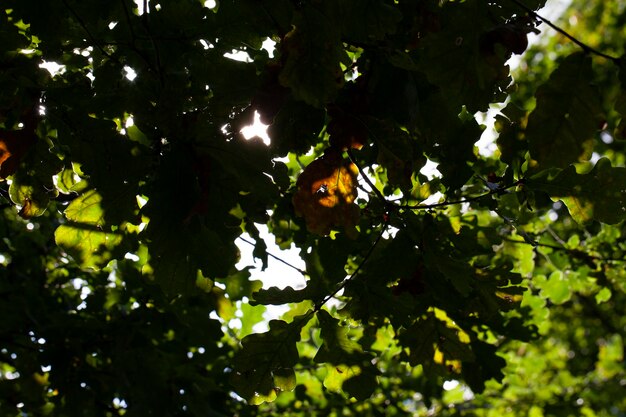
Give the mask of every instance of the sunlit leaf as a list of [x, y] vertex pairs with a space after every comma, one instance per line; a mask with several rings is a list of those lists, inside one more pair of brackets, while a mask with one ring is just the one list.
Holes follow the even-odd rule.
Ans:
[[528, 181], [528, 187], [544, 191], [555, 200], [559, 199], [564, 202], [573, 218], [579, 223], [587, 223], [593, 220], [614, 224], [626, 218], [626, 168], [620, 167], [612, 167], [609, 159], [603, 158], [598, 161], [593, 169], [588, 174], [577, 174], [575, 169], [572, 165], [552, 177], [546, 172], [541, 173]]
[[102, 206], [102, 196], [94, 189], [87, 191], [73, 201], [64, 212], [68, 222], [58, 227], [55, 233], [56, 243], [65, 249], [83, 266], [96, 268], [104, 266], [114, 255], [124, 240], [124, 229], [111, 230], [105, 223], [105, 212]]
[[307, 166], [297, 179], [297, 191], [293, 198], [293, 203], [297, 213], [305, 218], [308, 230], [316, 234], [325, 235], [329, 234], [332, 228], [340, 226], [344, 228], [349, 237], [356, 233], [355, 227], [359, 218], [359, 207], [354, 203], [357, 195], [357, 178], [358, 170], [354, 164], [347, 162], [334, 152], [328, 152], [322, 157], [317, 159]]

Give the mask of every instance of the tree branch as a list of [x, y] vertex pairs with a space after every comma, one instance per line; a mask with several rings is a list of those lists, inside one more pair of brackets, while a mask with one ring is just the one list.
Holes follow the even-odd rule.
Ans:
[[374, 185], [358, 163], [351, 150], [348, 150], [347, 153], [352, 163], [354, 163], [364, 180], [384, 205], [388, 210], [392, 205], [394, 209], [398, 207], [386, 199], [378, 189]]
[[533, 10], [522, 3], [518, 0], [509, 0], [531, 15], [545, 23], [554, 30], [561, 34], [570, 40], [581, 48], [585, 52], [594, 54], [609, 60], [618, 65], [620, 64], [620, 59], [616, 57], [611, 56], [600, 51], [582, 42], [561, 28], [557, 26], [547, 19], [543, 17]]
[[452, 201], [446, 201], [439, 203], [423, 205], [424, 204], [412, 205], [400, 205], [396, 207], [401, 208], [415, 210], [433, 209], [453, 205], [472, 202], [477, 201], [486, 197], [493, 195], [500, 194], [508, 189], [513, 188], [521, 184], [524, 180], [518, 180], [511, 184], [503, 187], [493, 189], [488, 192], [478, 196], [465, 198], [460, 200]]
[[576, 249], [571, 249], [566, 247], [542, 243], [535, 242], [535, 246], [531, 243], [524, 240], [519, 240], [508, 238], [503, 238], [503, 242], [504, 241], [517, 244], [526, 244], [537, 247], [542, 247], [560, 251], [566, 252], [576, 258], [588, 260], [592, 260], [604, 262], [626, 262], [626, 259], [620, 258], [604, 257], [590, 254], [586, 252]]
[[[279, 257], [267, 251], [267, 255], [272, 258], [278, 261], [295, 270], [303, 275], [308, 275], [306, 271], [299, 268], [293, 265]], [[238, 239], [252, 246], [256, 246], [254, 242], [252, 242], [246, 239], [239, 235]]]
[[93, 35], [88, 28], [86, 24], [82, 18], [78, 14], [69, 4], [66, 0], [62, 0], [63, 4], [67, 8], [77, 21], [81, 27], [85, 32], [91, 41], [94, 45], [96, 47], [107, 57], [117, 62], [117, 61], [111, 54], [106, 51]]
[[336, 296], [340, 291], [344, 289], [346, 285], [354, 279], [371, 256], [374, 250], [382, 238], [388, 226], [388, 221], [384, 223], [382, 228], [376, 239], [366, 254], [352, 274], [349, 277], [342, 281], [340, 285], [330, 294], [325, 297], [315, 305], [315, 308], [310, 312], [313, 314], [321, 310], [321, 309], [328, 301]]

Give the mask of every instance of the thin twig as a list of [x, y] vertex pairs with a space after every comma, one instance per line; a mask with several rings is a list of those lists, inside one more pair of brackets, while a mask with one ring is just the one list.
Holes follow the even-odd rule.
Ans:
[[[301, 274], [305, 276], [307, 276], [308, 275], [306, 271], [299, 268], [293, 265], [279, 257], [267, 251], [267, 255], [272, 258], [278, 261], [295, 270]], [[255, 243], [250, 241], [246, 239], [239, 235], [238, 239], [252, 246], [256, 246]]]
[[547, 19], [543, 17], [533, 10], [522, 3], [518, 0], [509, 0], [514, 3], [531, 15], [545, 23], [550, 27], [570, 40], [580, 47], [584, 51], [588, 53], [592, 53], [599, 56], [609, 60], [613, 62], [618, 65], [620, 64], [620, 59], [616, 57], [606, 54], [582, 42], [561, 28], [557, 26]]
[[347, 153], [352, 163], [354, 163], [364, 180], [368, 184], [372, 190], [385, 206], [387, 208], [391, 206], [397, 207], [389, 202], [375, 186], [366, 174], [358, 163], [351, 150], [348, 150]]
[[554, 245], [543, 243], [536, 243], [536, 245], [533, 245], [529, 242], [523, 240], [519, 240], [508, 238], [503, 238], [503, 242], [504, 241], [516, 244], [526, 244], [531, 245], [537, 247], [542, 247], [565, 252], [569, 253], [575, 257], [604, 262], [626, 262], [626, 259], [620, 258], [603, 257], [595, 255], [590, 254], [586, 252], [576, 249], [571, 249], [566, 247]]
[[388, 222], [385, 222], [382, 227], [380, 232], [376, 239], [366, 254], [352, 274], [347, 278], [330, 294], [325, 297], [319, 302], [315, 306], [315, 307], [310, 314], [313, 314], [321, 310], [321, 309], [328, 301], [336, 296], [340, 291], [344, 289], [346, 285], [354, 279], [369, 259], [375, 249], [382, 238], [388, 226]]
[[131, 39], [130, 48], [141, 57], [141, 58], [147, 65], [149, 69], [155, 73], [159, 74], [159, 71], [155, 69], [153, 65], [148, 58], [144, 55], [142, 51], [137, 48], [136, 41], [139, 40], [151, 40], [153, 43], [152, 39], [148, 38], [143, 39], [137, 36], [133, 28], [133, 24], [131, 19], [130, 12], [126, 4], [125, 0], [120, 0], [122, 4], [124, 10], [126, 22], [128, 26]]
[[84, 21], [76, 11], [70, 6], [66, 0], [61, 0], [65, 6], [75, 18], [81, 27], [85, 32], [91, 41], [104, 55], [110, 59], [117, 60], [103, 48], [97, 40], [92, 34]]
[[148, 36], [154, 50], [156, 68], [159, 79], [161, 86], [165, 86], [165, 79], [163, 73], [161, 59], [158, 45], [152, 35], [149, 25], [149, 12], [147, 8], [148, 4], [147, 0], [144, 0], [144, 12], [141, 18], [141, 23]]
[[521, 184], [523, 180], [519, 180], [507, 186], [491, 190], [488, 192], [478, 196], [466, 198], [460, 200], [450, 201], [446, 201], [439, 203], [431, 204], [423, 205], [425, 204], [411, 205], [402, 205], [396, 206], [399, 208], [415, 210], [434, 209], [434, 208], [445, 207], [452, 205], [473, 202], [496, 194], [500, 194], [505, 191], [509, 189], [517, 186]]

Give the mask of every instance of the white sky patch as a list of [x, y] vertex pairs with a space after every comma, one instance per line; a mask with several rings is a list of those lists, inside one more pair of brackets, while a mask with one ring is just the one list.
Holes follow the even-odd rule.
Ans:
[[[247, 266], [255, 266], [251, 271], [251, 279], [262, 280], [264, 290], [271, 287], [276, 287], [283, 289], [289, 286], [295, 289], [300, 289], [306, 287], [306, 281], [301, 273], [279, 261], [269, 256], [267, 270], [261, 271], [262, 265], [262, 261], [253, 257], [253, 246], [240, 240], [236, 241], [240, 251], [240, 261], [235, 265], [239, 270]], [[268, 252], [284, 260], [294, 266], [302, 270], [306, 268], [304, 261], [300, 258], [298, 249], [292, 244], [291, 248], [286, 250], [282, 250], [275, 244], [273, 236], [268, 231], [267, 226], [260, 224], [255, 224], [259, 230], [260, 236], [266, 243]], [[253, 328], [255, 332], [267, 330], [267, 324], [269, 320], [278, 318], [289, 310], [289, 305], [279, 306], [268, 305], [264, 314], [265, 323], [260, 323]], [[248, 241], [252, 242], [255, 240], [246, 233], [241, 236]]]
[[138, 262], [140, 259], [140, 257], [135, 254], [128, 252], [127, 252], [124, 257], [126, 259], [130, 260], [134, 262]]
[[64, 65], [59, 64], [55, 62], [45, 61], [44, 61], [38, 66], [48, 71], [51, 75], [52, 77], [65, 73], [66, 69], [66, 66]]
[[448, 380], [443, 383], [443, 389], [447, 391], [453, 390], [454, 389], [459, 386], [459, 381], [455, 380]]
[[600, 133], [600, 137], [603, 143], [608, 144], [609, 144], [613, 143], [614, 139], [612, 135], [608, 132], [607, 131], [603, 131]]
[[436, 204], [440, 202], [443, 196], [444, 195], [440, 192], [436, 192], [421, 202], [420, 201], [420, 205], [427, 205]]
[[262, 49], [266, 50], [267, 51], [270, 58], [273, 58], [276, 44], [276, 42], [269, 38], [267, 38], [262, 44]]
[[203, 3], [204, 7], [211, 9], [214, 9], [217, 5], [216, 1], [214, 0], [207, 0]]
[[137, 73], [132, 68], [128, 66], [124, 66], [125, 77], [130, 81], [132, 82], [137, 77]]
[[214, 45], [208, 42], [204, 39], [200, 39], [199, 41], [201, 45], [202, 45], [204, 50], [208, 50], [209, 49], [214, 48]]
[[601, 155], [596, 152], [593, 152], [591, 158], [590, 157], [590, 162], [595, 165], [599, 160], [601, 157]]
[[432, 180], [434, 178], [441, 178], [442, 174], [439, 172], [437, 168], [438, 164], [430, 160], [427, 160], [427, 162], [424, 166], [420, 171], [420, 173], [428, 178], [428, 180]]
[[498, 134], [495, 128], [495, 118], [500, 112], [500, 111], [506, 104], [506, 102], [502, 104], [492, 104], [487, 112], [479, 112], [475, 114], [475, 118], [479, 124], [486, 126], [479, 140], [474, 144], [478, 149], [479, 154], [484, 157], [489, 157], [493, 155], [497, 149], [496, 141]]
[[250, 63], [253, 62], [253, 61], [247, 52], [233, 49], [231, 53], [226, 53], [225, 52], [224, 57], [234, 60], [242, 62]]
[[134, 0], [134, 2], [136, 5], [138, 9], [138, 14], [139, 16], [143, 15], [145, 11], [144, 8], [144, 1], [146, 5], [148, 10], [147, 11], [149, 14], [149, 0]]
[[[254, 266], [255, 268], [251, 270], [252, 278], [263, 281], [263, 288], [277, 287], [283, 289], [289, 286], [296, 289], [302, 288], [306, 285], [306, 281], [302, 274], [281, 262], [271, 257], [268, 257], [268, 266], [265, 271], [261, 271], [262, 264], [261, 260], [252, 258], [253, 246], [238, 239], [237, 243], [241, 253], [240, 261], [235, 265], [239, 270], [246, 266]], [[260, 236], [266, 243], [268, 252], [288, 262], [292, 265], [300, 269], [305, 269], [304, 261], [299, 257], [299, 250], [292, 244], [291, 248], [286, 250], [282, 250], [275, 244], [273, 235], [269, 233], [266, 225], [260, 224], [255, 224], [259, 230]], [[247, 234], [243, 234], [242, 237], [247, 240], [252, 242], [255, 240]]]
[[[549, 0], [543, 8], [538, 11], [537, 14], [553, 22], [560, 17], [571, 4], [572, 0]], [[527, 35], [529, 47], [540, 43], [545, 32], [553, 30], [544, 23], [541, 22], [538, 27], [541, 32], [538, 34], [532, 32]], [[513, 54], [506, 64], [510, 66], [511, 69], [519, 67], [522, 60], [522, 55]]]
[[265, 144], [269, 146], [271, 142], [271, 140], [267, 133], [268, 125], [266, 125], [261, 122], [259, 113], [255, 111], [254, 116], [254, 121], [252, 125], [249, 125], [243, 128], [241, 132], [245, 139], [250, 139], [254, 137], [258, 137], [262, 139]]

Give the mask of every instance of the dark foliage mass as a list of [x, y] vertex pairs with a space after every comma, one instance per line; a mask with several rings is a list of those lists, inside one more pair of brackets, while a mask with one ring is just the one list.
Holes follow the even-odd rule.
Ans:
[[[533, 416], [626, 416], [624, 346], [626, 327], [626, 128], [626, 65], [623, 61], [626, 13], [620, 0], [574, 2], [562, 19], [544, 18], [557, 6], [540, 0], [223, 0], [219, 1], [179, 0], [3, 0], [0, 15], [0, 410], [2, 416]], [[300, 252], [302, 285], [266, 286], [254, 277], [257, 270], [240, 262], [240, 246], [251, 244], [260, 269], [278, 260], [294, 263], [268, 241]], [[270, 144], [241, 134], [257, 115], [269, 128]]]

